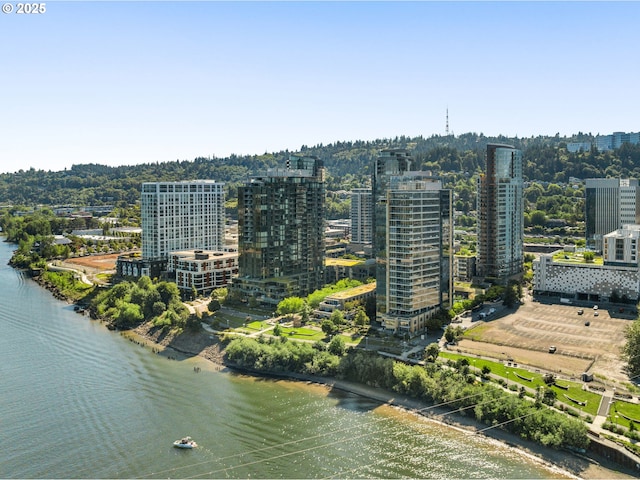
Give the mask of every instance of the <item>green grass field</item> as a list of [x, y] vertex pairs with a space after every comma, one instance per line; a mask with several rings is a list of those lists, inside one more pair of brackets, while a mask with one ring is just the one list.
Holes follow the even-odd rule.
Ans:
[[324, 332], [316, 330], [300, 327], [301, 328], [289, 327], [281, 327], [281, 336], [286, 337], [297, 339], [317, 341], [318, 340], [323, 340], [326, 336]]
[[[541, 387], [547, 387], [543, 379], [543, 374], [532, 372], [524, 368], [507, 366], [502, 363], [448, 352], [441, 352], [438, 357], [455, 361], [462, 358], [467, 358], [470, 367], [475, 368], [480, 372], [485, 365], [490, 369], [492, 374], [502, 378], [510, 385], [517, 384], [535, 390]], [[601, 400], [601, 395], [588, 391], [582, 390], [582, 384], [563, 380], [558, 380], [555, 385], [551, 387], [556, 393], [558, 401], [570, 407], [592, 416], [596, 416]], [[566, 390], [557, 386], [568, 387]], [[580, 405], [580, 403], [585, 403], [585, 405]], [[640, 418], [640, 412], [637, 417]]]
[[635, 428], [640, 428], [640, 405], [618, 400], [613, 403], [610, 409], [609, 420], [613, 423], [629, 428], [633, 420]]

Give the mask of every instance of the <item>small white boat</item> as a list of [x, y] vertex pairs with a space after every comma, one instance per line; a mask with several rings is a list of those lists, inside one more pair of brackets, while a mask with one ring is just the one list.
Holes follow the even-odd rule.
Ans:
[[174, 442], [173, 441], [173, 446], [177, 448], [188, 449], [196, 448], [197, 447], [197, 443], [187, 436], [181, 439]]

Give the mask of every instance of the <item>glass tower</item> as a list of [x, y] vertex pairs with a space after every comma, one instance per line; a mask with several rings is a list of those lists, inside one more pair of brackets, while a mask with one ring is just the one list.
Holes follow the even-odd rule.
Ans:
[[488, 144], [486, 154], [486, 172], [478, 179], [478, 242], [477, 265], [478, 275], [505, 284], [510, 277], [521, 274], [523, 270], [523, 254], [524, 225], [522, 158], [521, 152], [510, 145]]
[[250, 178], [238, 191], [239, 249], [239, 277], [234, 280], [234, 290], [245, 300], [253, 299], [259, 303], [275, 305], [288, 296], [305, 296], [324, 285], [324, 202], [325, 196], [323, 163], [318, 157], [291, 155], [285, 169], [270, 169], [266, 175]]

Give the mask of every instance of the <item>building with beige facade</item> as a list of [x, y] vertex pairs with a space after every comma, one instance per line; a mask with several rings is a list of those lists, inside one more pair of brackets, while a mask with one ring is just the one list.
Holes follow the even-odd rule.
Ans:
[[182, 251], [170, 252], [167, 268], [167, 275], [174, 280], [180, 290], [189, 292], [195, 289], [199, 295], [207, 295], [217, 288], [227, 287], [238, 274], [238, 252], [209, 251], [199, 250]]

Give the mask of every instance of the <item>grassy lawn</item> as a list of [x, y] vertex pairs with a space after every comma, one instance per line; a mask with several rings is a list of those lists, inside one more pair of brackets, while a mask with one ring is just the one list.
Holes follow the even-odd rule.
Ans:
[[638, 420], [634, 422], [636, 428], [640, 427], [640, 405], [622, 401], [615, 401], [611, 407], [609, 417], [610, 421], [619, 425], [629, 428], [632, 420]]
[[483, 322], [479, 323], [464, 331], [463, 336], [464, 339], [478, 340], [478, 341], [482, 339], [485, 331], [490, 328], [492, 328], [492, 326], [488, 324]]
[[[224, 314], [219, 311], [216, 315], [220, 323], [220, 327], [224, 329], [229, 321], [229, 328], [236, 332], [248, 335], [254, 334], [258, 332], [263, 332], [267, 335], [273, 335], [273, 325], [264, 320], [258, 320], [245, 325], [246, 317], [241, 317], [236, 315]], [[292, 339], [315, 341], [326, 340], [326, 334], [320, 330], [302, 327], [288, 327], [280, 326], [281, 336]], [[364, 336], [358, 333], [351, 334], [347, 333], [339, 334], [347, 344], [356, 345], [365, 340]]]
[[229, 328], [238, 328], [243, 327], [246, 320], [246, 316], [241, 316], [235, 315], [228, 313], [224, 313], [219, 310], [216, 314], [216, 317], [219, 321], [221, 327], [226, 327], [228, 323]]
[[94, 291], [94, 285], [88, 285], [80, 281], [76, 278], [76, 274], [67, 271], [61, 272], [57, 272], [45, 270], [42, 274], [43, 278], [48, 282], [54, 285], [60, 292], [64, 296], [74, 301], [79, 301]]
[[[502, 363], [458, 354], [447, 352], [440, 352], [439, 358], [454, 360], [465, 358], [469, 361], [469, 366], [475, 368], [479, 371], [485, 366], [491, 369], [491, 373], [504, 379], [509, 385], [516, 384], [521, 385], [535, 390], [541, 387], [548, 387], [544, 382], [542, 374], [531, 372], [523, 368], [507, 366]], [[582, 384], [563, 380], [558, 380], [556, 385], [550, 387], [556, 392], [558, 401], [568, 406], [592, 416], [596, 416], [601, 400], [601, 395], [588, 391], [582, 390]], [[586, 405], [581, 405], [572, 400], [579, 402], [586, 403]], [[568, 387], [566, 390], [557, 386]], [[640, 410], [638, 416], [633, 418], [640, 418]]]
[[105, 283], [110, 283], [113, 276], [113, 274], [103, 273], [98, 273], [100, 274], [96, 274], [95, 277]]
[[351, 333], [345, 332], [340, 334], [340, 335], [348, 345], [358, 345], [362, 342], [364, 342], [364, 336], [358, 333]]
[[265, 331], [265, 333], [271, 333], [269, 332], [274, 326], [265, 321], [254, 321], [250, 323], [245, 326], [243, 319], [242, 325], [238, 327], [234, 327], [235, 331], [243, 333], [247, 335], [254, 334], [258, 332]]
[[316, 330], [306, 328], [302, 327], [298, 328], [290, 327], [281, 327], [281, 336], [290, 338], [308, 340], [316, 341], [319, 340], [323, 340], [326, 336], [324, 332]]

